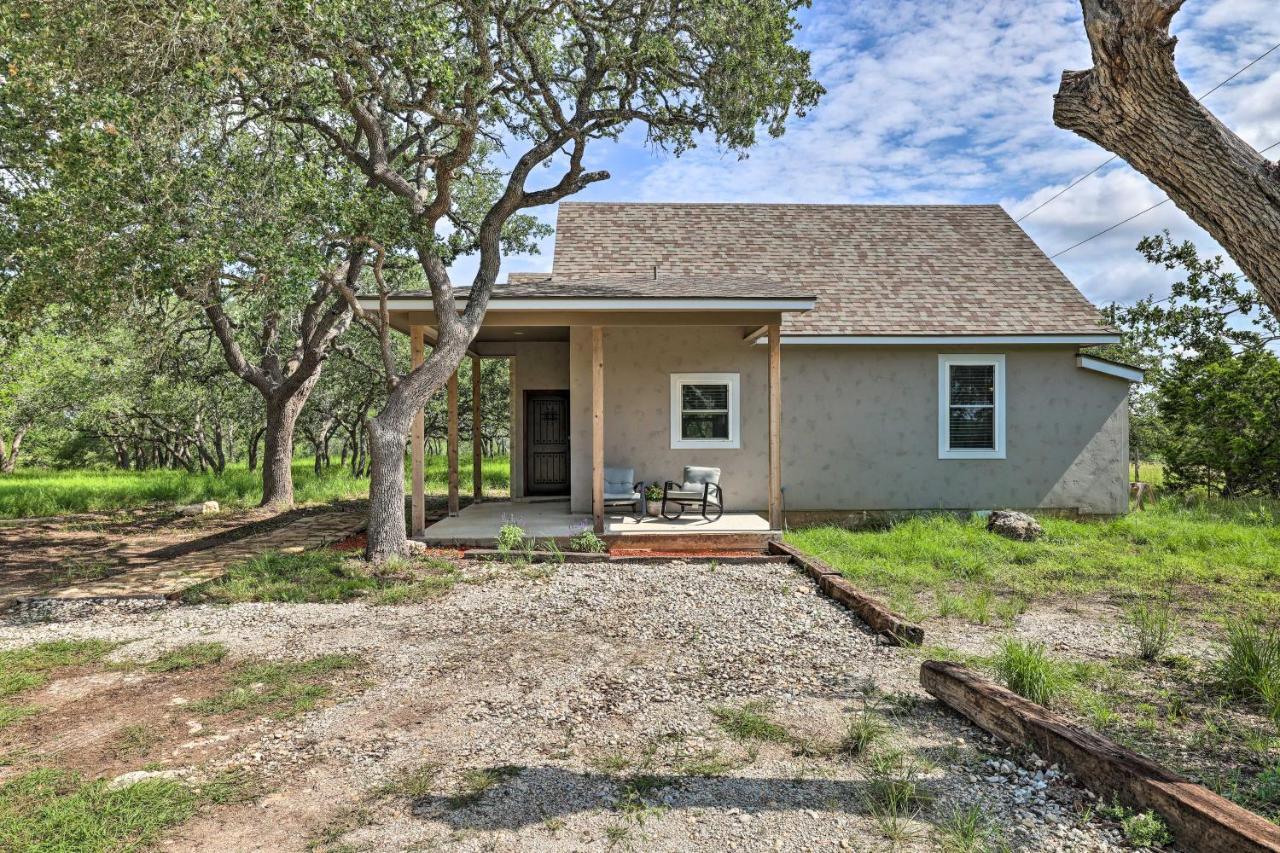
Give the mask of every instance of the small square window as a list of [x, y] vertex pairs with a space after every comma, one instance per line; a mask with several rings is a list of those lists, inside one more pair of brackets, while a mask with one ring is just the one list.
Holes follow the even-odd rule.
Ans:
[[671, 378], [672, 432], [672, 448], [721, 448], [734, 449], [739, 447], [738, 429], [739, 374], [673, 374]]
[[1004, 412], [1004, 355], [964, 355], [939, 355], [939, 459], [1005, 459]]

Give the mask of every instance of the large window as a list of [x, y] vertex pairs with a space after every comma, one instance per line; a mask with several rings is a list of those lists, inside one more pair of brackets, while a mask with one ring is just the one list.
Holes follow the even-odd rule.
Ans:
[[1005, 459], [1005, 428], [1004, 355], [953, 354], [939, 356], [939, 459]]
[[731, 373], [701, 374], [672, 374], [671, 379], [671, 447], [675, 449], [686, 448], [711, 448], [734, 449], [739, 448], [739, 375]]

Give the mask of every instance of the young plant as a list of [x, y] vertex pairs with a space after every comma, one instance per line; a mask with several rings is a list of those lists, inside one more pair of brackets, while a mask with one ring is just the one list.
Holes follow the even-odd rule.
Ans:
[[1227, 652], [1218, 665], [1216, 673], [1220, 689], [1229, 696], [1243, 698], [1259, 702], [1274, 720], [1280, 721], [1280, 632], [1275, 628], [1264, 629], [1256, 620], [1248, 620], [1229, 627]]
[[570, 539], [570, 545], [571, 549], [578, 552], [591, 553], [602, 553], [606, 551], [607, 546], [603, 539], [602, 539], [591, 530], [584, 530]]
[[846, 755], [856, 758], [865, 754], [871, 746], [887, 733], [888, 727], [880, 716], [869, 708], [864, 708], [859, 714], [850, 719], [840, 745], [840, 751]]
[[501, 526], [497, 539], [498, 550], [505, 555], [510, 555], [518, 552], [522, 553], [529, 550], [524, 530], [517, 524], [509, 522]]
[[1140, 658], [1147, 661], [1154, 661], [1160, 659], [1168, 649], [1175, 633], [1176, 616], [1173, 610], [1171, 597], [1166, 595], [1155, 601], [1138, 604], [1128, 611], [1127, 617]]
[[1036, 703], [1047, 706], [1056, 698], [1067, 691], [1071, 685], [1071, 681], [1063, 666], [1047, 656], [1044, 642], [1024, 642], [1006, 638], [994, 660], [997, 676], [1014, 692]]

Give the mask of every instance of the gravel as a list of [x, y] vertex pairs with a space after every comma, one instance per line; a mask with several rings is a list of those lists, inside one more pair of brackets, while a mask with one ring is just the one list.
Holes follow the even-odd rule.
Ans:
[[[851, 717], [871, 706], [889, 727], [872, 752], [900, 750], [918, 765], [929, 801], [900, 820], [899, 849], [936, 849], [938, 827], [954, 809], [977, 804], [1013, 849], [1108, 851], [1122, 846], [1114, 826], [1079, 816], [1091, 798], [1062, 773], [1031, 756], [1009, 754], [929, 698], [917, 685], [918, 655], [880, 644], [853, 615], [816, 592], [812, 582], [785, 565], [732, 565], [676, 561], [661, 565], [568, 564], [545, 570], [466, 563], [465, 580], [438, 601], [403, 606], [246, 604], [133, 609], [111, 606], [79, 611], [63, 621], [0, 625], [0, 648], [68, 637], [129, 641], [115, 656], [144, 659], [193, 640], [225, 642], [232, 658], [302, 658], [352, 652], [365, 659], [360, 685], [326, 707], [286, 721], [264, 718], [252, 723], [253, 743], [222, 763], [252, 767], [270, 793], [254, 804], [222, 807], [188, 825], [172, 843], [175, 849], [303, 849], [315, 839], [376, 851], [438, 846], [453, 850], [578, 850], [617, 847], [666, 851], [887, 849], [886, 824], [868, 809], [869, 757], [854, 760], [833, 751]], [[792, 735], [787, 744], [736, 740], [715, 723], [714, 708], [757, 703]], [[421, 770], [414, 787], [396, 782]]]

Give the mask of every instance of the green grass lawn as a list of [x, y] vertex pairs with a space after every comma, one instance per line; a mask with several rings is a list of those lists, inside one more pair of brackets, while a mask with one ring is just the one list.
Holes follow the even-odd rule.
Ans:
[[1206, 617], [1218, 619], [1258, 612], [1274, 612], [1280, 605], [1280, 501], [1181, 499], [1170, 495], [1144, 511], [1109, 520], [1084, 521], [1042, 517], [1046, 537], [1034, 543], [1014, 542], [986, 532], [983, 519], [935, 515], [914, 517], [883, 531], [851, 531], [829, 525], [789, 531], [786, 541], [829, 562], [857, 585], [890, 598], [892, 603], [915, 617], [959, 615], [980, 623], [1014, 615], [1029, 603], [1045, 597], [1077, 598], [1101, 593], [1125, 605], [1172, 589], [1177, 599]]
[[[154, 504], [181, 504], [215, 500], [228, 507], [254, 506], [261, 499], [261, 471], [249, 472], [243, 464], [229, 466], [223, 474], [197, 474], [172, 470], [122, 471], [114, 470], [25, 470], [0, 477], [0, 518], [40, 517], [74, 513], [136, 509]], [[300, 504], [317, 503], [368, 496], [368, 478], [352, 478], [348, 468], [336, 464], [316, 475], [311, 459], [298, 459], [294, 464], [295, 500]], [[509, 493], [509, 462], [506, 456], [485, 459], [483, 466], [486, 493], [495, 497]], [[441, 495], [447, 492], [447, 462], [443, 456], [428, 457], [427, 493]], [[471, 481], [471, 454], [463, 452], [460, 456], [460, 483], [464, 494], [469, 492]]]

